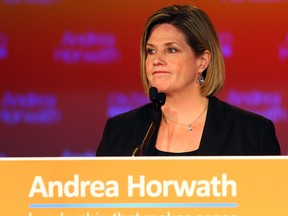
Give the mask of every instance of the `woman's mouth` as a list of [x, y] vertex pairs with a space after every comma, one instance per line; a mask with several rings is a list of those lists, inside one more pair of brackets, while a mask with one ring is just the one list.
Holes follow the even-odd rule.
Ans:
[[167, 74], [170, 72], [166, 71], [155, 71], [151, 74], [154, 75], [158, 75]]

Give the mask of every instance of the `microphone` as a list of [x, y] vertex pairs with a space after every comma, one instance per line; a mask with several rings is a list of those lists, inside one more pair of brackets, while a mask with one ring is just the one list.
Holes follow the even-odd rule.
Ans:
[[153, 104], [157, 103], [158, 95], [158, 89], [155, 87], [151, 87], [149, 90], [149, 97], [151, 102], [153, 102]]
[[158, 93], [158, 89], [155, 87], [151, 87], [149, 90], [149, 96], [150, 100], [153, 104], [153, 119], [148, 129], [142, 142], [140, 146], [135, 149], [132, 155], [133, 156], [143, 156], [144, 150], [146, 149], [149, 142], [152, 136], [156, 129], [157, 128], [159, 127], [161, 114], [162, 113], [161, 108], [165, 103], [166, 101], [166, 97], [165, 93], [162, 92]]
[[161, 92], [158, 94], [157, 103], [160, 109], [161, 107], [162, 106], [164, 105], [166, 101], [166, 97], [165, 93]]
[[162, 92], [158, 93], [158, 89], [155, 87], [151, 87], [149, 90], [149, 96], [150, 100], [153, 104], [154, 114], [156, 114], [155, 112], [161, 111], [160, 110], [161, 106], [163, 106], [164, 105], [166, 101], [166, 97], [165, 93]]

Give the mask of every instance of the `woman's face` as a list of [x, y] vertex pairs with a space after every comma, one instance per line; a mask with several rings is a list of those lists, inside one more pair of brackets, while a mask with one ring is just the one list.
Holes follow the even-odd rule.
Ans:
[[197, 58], [190, 46], [186, 42], [184, 33], [172, 25], [170, 24], [160, 24], [153, 29], [147, 42], [146, 49], [147, 56], [146, 61], [146, 74], [150, 84], [158, 89], [158, 91], [165, 92], [167, 95], [171, 92], [183, 91], [195, 89], [195, 86], [198, 85], [198, 79], [199, 75], [202, 71], [200, 70], [201, 58]]

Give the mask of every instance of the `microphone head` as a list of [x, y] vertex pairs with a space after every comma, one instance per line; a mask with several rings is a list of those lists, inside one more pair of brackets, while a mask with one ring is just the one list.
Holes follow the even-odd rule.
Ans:
[[158, 89], [155, 87], [151, 87], [149, 90], [149, 97], [151, 102], [156, 103], [158, 98]]
[[158, 97], [157, 102], [160, 107], [164, 105], [166, 101], [166, 97], [165, 93], [161, 92], [158, 94]]

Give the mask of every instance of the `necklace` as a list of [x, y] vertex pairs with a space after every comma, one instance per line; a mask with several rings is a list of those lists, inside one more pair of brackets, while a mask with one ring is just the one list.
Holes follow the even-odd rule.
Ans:
[[206, 110], [208, 107], [208, 103], [204, 108], [202, 112], [196, 117], [197, 118], [190, 123], [188, 124], [181, 123], [171, 118], [164, 114], [166, 118], [175, 123], [179, 124], [183, 126], [188, 127], [188, 131], [192, 131], [193, 130], [192, 126], [202, 115]]

